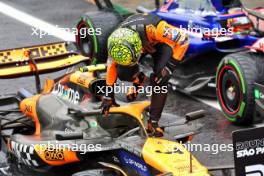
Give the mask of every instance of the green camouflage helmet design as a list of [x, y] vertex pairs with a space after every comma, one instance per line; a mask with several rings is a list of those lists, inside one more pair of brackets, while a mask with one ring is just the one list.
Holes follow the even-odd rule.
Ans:
[[109, 54], [116, 63], [122, 65], [131, 65], [137, 62], [141, 54], [142, 46], [142, 42], [137, 32], [128, 28], [120, 28], [116, 30], [109, 36], [108, 41], [108, 52]]

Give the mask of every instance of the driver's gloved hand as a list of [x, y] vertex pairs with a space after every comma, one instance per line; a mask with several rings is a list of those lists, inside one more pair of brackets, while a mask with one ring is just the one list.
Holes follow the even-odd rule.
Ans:
[[143, 72], [138, 72], [140, 73], [137, 73], [136, 77], [133, 81], [133, 86], [129, 88], [128, 92], [126, 96], [128, 102], [130, 102], [135, 101], [137, 97], [139, 92], [138, 91], [140, 86], [143, 86], [143, 84], [146, 79], [147, 78]]
[[159, 126], [158, 121], [150, 120], [148, 120], [148, 124], [147, 131], [148, 133], [155, 137], [163, 137], [164, 133], [164, 129], [163, 131], [162, 127]]
[[106, 116], [108, 115], [110, 107], [113, 106], [119, 107], [120, 105], [116, 103], [115, 98], [113, 97], [108, 97], [104, 96], [102, 100], [102, 103], [100, 107], [102, 110], [102, 114]]
[[136, 100], [138, 94], [138, 90], [137, 92], [136, 87], [130, 87], [126, 96], [128, 102], [132, 102], [132, 101]]
[[167, 85], [168, 82], [171, 77], [172, 73], [170, 69], [167, 67], [165, 67], [157, 74], [152, 73], [150, 76], [150, 80], [153, 84], [153, 82], [159, 85]]

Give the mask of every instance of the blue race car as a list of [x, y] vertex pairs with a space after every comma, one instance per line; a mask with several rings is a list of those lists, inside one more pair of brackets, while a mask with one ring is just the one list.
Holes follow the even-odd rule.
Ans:
[[[243, 53], [247, 50], [246, 46], [250, 46], [254, 43], [261, 37], [261, 33], [256, 30], [251, 20], [247, 17], [242, 4], [239, 0], [165, 0], [162, 5], [156, 0], [156, 8], [151, 10], [147, 9], [142, 6], [138, 6], [137, 11], [151, 13], [157, 15], [169, 23], [186, 30], [190, 37], [190, 46], [185, 57], [181, 63], [176, 63], [177, 68], [173, 74], [173, 78], [169, 81], [172, 88], [188, 94], [213, 97], [217, 96], [221, 105], [223, 111], [230, 121], [241, 123], [249, 123], [253, 118], [248, 118], [254, 108], [254, 100], [246, 97], [252, 97], [248, 95], [253, 95], [253, 85], [244, 84], [254, 78], [254, 75], [250, 77], [244, 75], [245, 73], [254, 74], [251, 70], [252, 59], [247, 59], [248, 57]], [[81, 17], [77, 23], [78, 33], [76, 40], [77, 46], [83, 55], [90, 57], [93, 63], [105, 62], [107, 58], [106, 42], [109, 35], [120, 22], [130, 15], [134, 13], [127, 10], [118, 4], [114, 4], [109, 0], [94, 0], [93, 2], [98, 6], [99, 11], [86, 13]], [[233, 53], [239, 53], [232, 61], [233, 65], [226, 67], [225, 62], [223, 65], [224, 57]], [[95, 32], [99, 27], [101, 30], [101, 35], [89, 35], [83, 36], [81, 31], [87, 31], [93, 29]], [[242, 55], [244, 59], [241, 63], [236, 58]], [[146, 69], [148, 63], [143, 63]], [[218, 87], [216, 92], [216, 81]]]

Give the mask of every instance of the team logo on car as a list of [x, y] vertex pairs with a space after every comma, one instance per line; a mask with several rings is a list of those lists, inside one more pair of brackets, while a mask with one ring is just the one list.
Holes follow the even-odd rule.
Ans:
[[45, 150], [44, 155], [46, 160], [51, 161], [63, 161], [64, 159], [64, 155], [63, 150]]
[[77, 90], [76, 92], [75, 90], [70, 88], [65, 85], [63, 85], [59, 83], [60, 84], [57, 84], [52, 92], [54, 94], [75, 104], [78, 104], [80, 100], [80, 94]]

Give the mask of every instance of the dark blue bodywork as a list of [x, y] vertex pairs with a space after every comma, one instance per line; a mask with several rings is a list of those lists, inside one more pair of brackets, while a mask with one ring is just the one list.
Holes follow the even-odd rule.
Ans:
[[147, 164], [146, 164], [144, 160], [143, 160], [137, 156], [123, 150], [122, 149], [119, 153], [119, 159], [122, 165], [126, 167], [130, 168], [137, 172], [139, 175], [144, 176], [151, 176], [151, 174]]
[[[231, 14], [231, 15], [227, 13], [228, 9], [222, 5], [222, 0], [165, 0], [165, 1], [162, 7], [157, 10], [150, 12], [157, 15], [172, 25], [186, 29], [195, 28], [210, 30], [216, 29], [223, 30], [223, 22], [227, 20], [227, 19], [244, 16], [244, 14]], [[249, 35], [245, 35], [235, 34], [231, 36], [227, 37], [222, 37], [219, 41], [212, 39], [204, 39], [202, 33], [196, 33], [192, 31], [188, 31], [190, 39], [190, 46], [186, 54], [186, 58], [204, 53], [211, 51], [215, 51], [225, 53], [230, 53], [238, 51], [238, 50], [251, 45], [259, 38]], [[231, 45], [230, 47], [230, 42], [236, 43]]]

